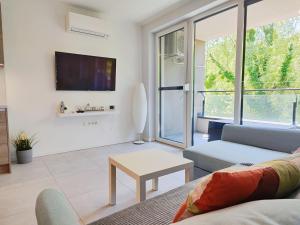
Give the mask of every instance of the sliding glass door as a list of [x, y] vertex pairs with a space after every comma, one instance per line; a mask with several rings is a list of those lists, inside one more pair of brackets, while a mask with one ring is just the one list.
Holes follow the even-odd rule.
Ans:
[[[183, 147], [199, 144], [208, 140], [208, 127], [210, 123], [232, 123], [259, 126], [278, 126], [299, 128], [300, 122], [300, 0], [281, 1], [277, 0], [246, 0], [244, 1], [229, 1], [190, 19], [183, 25], [175, 26], [156, 35], [157, 50], [157, 85], [156, 90], [157, 94], [156, 139], [168, 143]], [[185, 85], [189, 80], [192, 85]]]
[[210, 121], [220, 120], [220, 122], [228, 123], [232, 123], [234, 118], [235, 73], [236, 57], [236, 38], [237, 18], [238, 12], [237, 7], [231, 7], [213, 15], [195, 22], [194, 27], [195, 32], [194, 39], [194, 104], [194, 115], [193, 141], [193, 145], [198, 145], [208, 140], [208, 128]]
[[186, 147], [186, 111], [187, 107], [186, 102], [186, 96], [188, 89], [188, 85], [186, 85], [186, 68], [187, 70], [186, 61], [186, 27], [182, 25], [177, 26], [162, 32], [157, 35], [157, 67], [158, 71], [157, 90], [157, 100], [158, 104], [157, 117], [157, 130], [156, 139], [160, 141], [181, 147]]

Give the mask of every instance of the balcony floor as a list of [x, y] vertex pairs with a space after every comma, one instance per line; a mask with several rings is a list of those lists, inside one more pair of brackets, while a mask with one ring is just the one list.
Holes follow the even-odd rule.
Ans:
[[207, 142], [208, 140], [208, 134], [196, 132], [194, 134], [194, 146], [198, 146], [199, 145]]
[[[197, 146], [203, 143], [206, 143], [208, 140], [208, 134], [196, 132], [194, 134], [194, 146]], [[168, 140], [174, 141], [180, 143], [182, 143], [183, 138], [183, 134], [181, 133], [177, 134], [174, 134], [165, 136], [164, 138]]]

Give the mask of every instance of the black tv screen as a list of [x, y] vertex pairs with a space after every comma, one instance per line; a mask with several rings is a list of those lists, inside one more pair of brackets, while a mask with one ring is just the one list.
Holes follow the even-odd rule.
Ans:
[[59, 52], [55, 52], [56, 70], [56, 90], [91, 91], [115, 91], [116, 69], [116, 59], [112, 58], [108, 58], [91, 56], [82, 55], [67, 53]]

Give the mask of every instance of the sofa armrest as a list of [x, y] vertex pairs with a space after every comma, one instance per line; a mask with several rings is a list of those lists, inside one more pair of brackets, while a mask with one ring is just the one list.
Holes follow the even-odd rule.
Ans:
[[35, 208], [38, 225], [81, 225], [80, 219], [73, 210], [69, 203], [65, 197], [62, 193], [56, 190], [52, 189], [46, 189], [40, 193], [36, 201], [36, 208]]

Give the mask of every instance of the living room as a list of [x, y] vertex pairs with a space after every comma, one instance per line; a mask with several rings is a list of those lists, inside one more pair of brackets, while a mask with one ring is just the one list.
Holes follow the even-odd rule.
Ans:
[[300, 217], [297, 212], [300, 207], [298, 190], [300, 186], [300, 125], [300, 6], [299, 0], [278, 1], [274, 0], [126, 0], [121, 1], [73, 0], [1, 0], [0, 81], [0, 225], [135, 224], [300, 224]]

